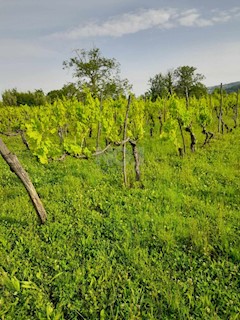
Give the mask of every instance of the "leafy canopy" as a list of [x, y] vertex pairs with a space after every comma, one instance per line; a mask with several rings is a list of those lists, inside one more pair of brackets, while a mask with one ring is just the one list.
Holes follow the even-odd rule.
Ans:
[[69, 69], [73, 69], [73, 75], [77, 80], [77, 84], [81, 90], [85, 87], [88, 87], [94, 97], [111, 96], [115, 96], [123, 93], [131, 87], [126, 79], [122, 80], [120, 78], [120, 65], [113, 57], [112, 59], [103, 57], [99, 48], [94, 48], [90, 50], [80, 49], [75, 50], [75, 56], [66, 61], [63, 62], [63, 67]]
[[179, 97], [194, 96], [199, 97], [206, 94], [207, 90], [205, 86], [201, 82], [205, 77], [201, 74], [196, 72], [196, 68], [191, 66], [181, 66], [174, 70], [170, 70], [165, 74], [160, 73], [155, 75], [154, 77], [149, 79], [150, 88], [147, 94], [154, 101], [159, 97], [164, 98], [162, 97], [170, 96], [175, 92]]

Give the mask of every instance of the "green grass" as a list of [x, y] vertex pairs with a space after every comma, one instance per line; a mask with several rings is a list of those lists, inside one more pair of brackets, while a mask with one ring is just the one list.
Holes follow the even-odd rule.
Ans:
[[9, 148], [15, 153], [30, 175], [45, 206], [48, 216], [47, 224], [40, 226], [26, 191], [4, 161], [0, 160], [0, 318], [5, 320], [12, 319], [190, 319], [239, 319], [240, 301], [239, 289], [240, 233], [240, 150], [239, 146], [240, 130], [216, 138], [207, 148], [198, 148], [197, 152], [180, 159], [171, 145], [156, 138], [144, 140], [139, 147], [142, 164], [143, 187], [135, 185], [130, 150], [128, 167], [130, 188], [122, 187], [120, 153], [117, 149], [96, 159], [86, 161], [69, 158], [62, 162], [53, 162], [45, 166], [38, 164], [17, 138], [3, 138]]

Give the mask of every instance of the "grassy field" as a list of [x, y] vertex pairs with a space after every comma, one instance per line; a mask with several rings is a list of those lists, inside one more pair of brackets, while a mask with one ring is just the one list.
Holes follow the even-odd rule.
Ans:
[[0, 158], [0, 316], [3, 320], [17, 319], [125, 319], [227, 319], [234, 320], [240, 319], [240, 221], [239, 217], [240, 205], [240, 129], [217, 138], [206, 148], [199, 148], [195, 154], [189, 154], [181, 159], [170, 144], [160, 142], [159, 138], [145, 139], [140, 147], [143, 187], [133, 183], [132, 165], [129, 159], [128, 169], [131, 188], [122, 187], [120, 150], [115, 150], [93, 160], [79, 160], [67, 157], [64, 162], [53, 162], [45, 166], [38, 163], [17, 138], [3, 138], [10, 149], [15, 153], [30, 175], [48, 212], [48, 222], [41, 227], [25, 190], [17, 178], [9, 169], [6, 163]]

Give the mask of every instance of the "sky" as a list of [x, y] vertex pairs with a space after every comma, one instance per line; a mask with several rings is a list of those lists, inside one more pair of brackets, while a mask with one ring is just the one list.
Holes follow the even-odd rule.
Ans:
[[7, 89], [17, 88], [18, 91], [32, 91], [36, 89], [43, 89], [45, 93], [55, 89], [60, 89], [66, 84], [77, 80], [72, 77], [73, 70], [63, 69], [63, 61], [69, 59], [74, 56], [74, 50], [79, 49], [89, 50], [95, 47], [99, 48], [103, 56], [109, 58], [115, 58], [121, 65], [121, 78], [127, 78], [133, 86], [133, 92], [137, 95], [145, 93], [149, 88], [149, 79], [159, 73], [165, 73], [169, 70], [185, 65], [197, 67], [197, 72], [205, 76], [204, 84], [208, 86], [231, 82], [240, 81], [240, 5], [239, 0], [172, 0], [86, 0], [0, 0], [0, 93]]

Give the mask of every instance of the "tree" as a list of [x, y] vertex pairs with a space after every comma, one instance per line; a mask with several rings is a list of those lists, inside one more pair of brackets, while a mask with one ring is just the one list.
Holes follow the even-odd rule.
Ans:
[[169, 95], [172, 95], [174, 91], [174, 83], [175, 79], [174, 72], [173, 70], [169, 70], [165, 75], [161, 73], [157, 74], [152, 78], [151, 77], [149, 81], [150, 87], [149, 91], [147, 95], [148, 96], [150, 95], [152, 101], [157, 101], [155, 100], [159, 97], [165, 97]]
[[15, 88], [11, 90], [5, 90], [2, 95], [3, 105], [6, 106], [17, 106], [24, 105], [35, 106], [44, 105], [46, 102], [46, 98], [44, 92], [40, 89], [33, 92], [27, 91], [29, 92], [18, 92]]
[[167, 95], [167, 90], [166, 86], [165, 77], [162, 73], [158, 73], [160, 74], [156, 74], [152, 79], [151, 77], [149, 81], [150, 87], [148, 94], [150, 95], [152, 101], [156, 101], [158, 97], [163, 97]]
[[15, 89], [11, 89], [13, 90], [5, 90], [2, 94], [2, 102], [4, 106], [16, 106], [17, 104], [17, 98], [16, 94], [17, 90]]
[[88, 51], [84, 49], [79, 49], [75, 50], [75, 57], [71, 57], [69, 61], [64, 61], [63, 64], [64, 68], [73, 68], [73, 75], [77, 80], [77, 85], [81, 90], [85, 85], [89, 88], [93, 96], [99, 98], [103, 96], [115, 96], [124, 93], [124, 91], [129, 90], [131, 87], [126, 79], [122, 80], [120, 78], [120, 64], [113, 58], [111, 59], [103, 57], [101, 53], [99, 48], [94, 48]]
[[165, 85], [169, 95], [172, 95], [174, 91], [174, 83], [175, 81], [174, 70], [170, 69], [172, 70], [169, 70], [165, 76]]
[[47, 99], [51, 102], [49, 103], [53, 103], [55, 100], [64, 98], [70, 99], [74, 97], [78, 98], [79, 100], [80, 94], [80, 93], [78, 89], [76, 87], [74, 83], [71, 83], [64, 85], [61, 89], [57, 90], [53, 90], [47, 93]]
[[195, 74], [196, 69], [195, 67], [189, 66], [181, 66], [176, 69], [175, 68], [174, 74], [176, 78], [176, 85], [175, 89], [178, 96], [183, 97], [185, 97], [188, 102], [188, 97], [191, 95], [198, 97], [207, 93], [207, 88], [200, 82], [205, 78], [202, 74], [196, 73]]

